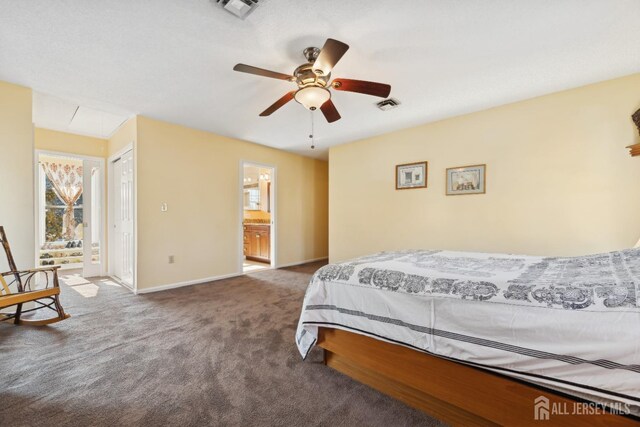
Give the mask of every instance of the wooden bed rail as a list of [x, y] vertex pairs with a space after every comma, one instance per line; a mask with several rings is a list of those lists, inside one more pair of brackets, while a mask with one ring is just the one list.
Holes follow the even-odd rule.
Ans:
[[[451, 361], [397, 345], [341, 330], [320, 327], [318, 343], [325, 351], [325, 364], [354, 379], [453, 425], [465, 425], [492, 426], [499, 425], [520, 426], [535, 425], [539, 427], [556, 425], [571, 426], [638, 426], [638, 421], [629, 417], [607, 413], [597, 406], [598, 414], [574, 415], [572, 409], [578, 401], [549, 390], [480, 369]], [[553, 413], [553, 408], [566, 408], [568, 413]], [[552, 410], [546, 412], [550, 419], [545, 420], [545, 398], [547, 407]]]

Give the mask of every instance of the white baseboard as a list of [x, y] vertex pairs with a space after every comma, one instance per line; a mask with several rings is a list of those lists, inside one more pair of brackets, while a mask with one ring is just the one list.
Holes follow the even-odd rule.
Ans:
[[326, 257], [323, 257], [312, 259], [305, 260], [303, 261], [286, 264], [280, 265], [276, 268], [284, 268], [289, 267], [296, 266], [309, 263], [321, 261], [328, 260], [328, 256], [324, 256]]
[[[247, 273], [233, 273], [231, 274], [223, 275], [174, 283], [148, 288], [138, 289], [134, 292], [137, 294], [143, 294], [157, 292], [172, 289], [211, 282], [245, 275]], [[301, 261], [278, 266], [277, 268], [283, 268], [295, 266], [313, 262], [328, 260], [327, 256], [318, 258]]]
[[232, 273], [232, 274], [216, 276], [205, 278], [163, 285], [153, 287], [149, 288], [137, 289], [136, 294], [141, 294], [157, 292], [172, 289], [188, 286], [206, 283], [221, 280], [240, 276], [245, 273]]

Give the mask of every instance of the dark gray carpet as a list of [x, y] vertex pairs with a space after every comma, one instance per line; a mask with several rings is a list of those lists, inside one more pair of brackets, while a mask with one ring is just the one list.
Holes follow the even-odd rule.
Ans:
[[74, 317], [43, 329], [0, 323], [0, 426], [117, 426], [298, 425], [366, 426], [437, 425], [437, 421], [342, 375], [323, 365], [321, 350], [314, 350], [305, 363], [301, 360], [294, 344], [294, 333], [305, 289], [311, 274], [322, 265], [317, 263], [293, 268], [255, 273], [247, 276], [151, 294], [136, 296], [106, 280], [97, 280], [92, 284], [63, 285], [63, 306]]

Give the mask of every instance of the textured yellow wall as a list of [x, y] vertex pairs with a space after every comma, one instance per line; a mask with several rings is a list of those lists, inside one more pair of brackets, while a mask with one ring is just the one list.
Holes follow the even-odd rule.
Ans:
[[137, 118], [135, 117], [130, 119], [126, 122], [109, 138], [107, 146], [107, 157], [116, 154], [129, 144], [134, 144], [134, 151], [135, 149], [135, 143], [137, 136]]
[[[34, 204], [34, 144], [32, 118], [32, 93], [31, 89], [7, 83], [0, 81], [0, 198], [2, 205], [0, 212], [0, 225], [4, 226], [9, 239], [14, 257], [19, 268], [24, 269], [33, 268], [35, 263]], [[8, 269], [3, 253], [0, 257], [0, 267], [4, 272]]]
[[[277, 168], [276, 211], [277, 218], [278, 264], [283, 265], [327, 256], [328, 182], [326, 162], [313, 159], [258, 145], [139, 116], [137, 120], [137, 149], [138, 285], [140, 289], [237, 273], [239, 262], [241, 221], [240, 160], [273, 165]], [[161, 202], [168, 203], [168, 212], [160, 212]], [[169, 255], [175, 255], [175, 264], [168, 264]]]
[[[625, 147], [638, 141], [638, 134], [629, 116], [640, 107], [640, 74], [558, 93], [330, 148], [330, 260], [337, 261], [377, 251], [414, 248], [430, 248], [553, 255], [576, 255], [631, 247], [640, 235], [640, 159], [630, 157]], [[480, 163], [487, 163], [487, 195], [445, 196], [445, 168]], [[429, 160], [429, 188], [397, 191], [394, 187], [395, 164]]]
[[36, 149], [67, 153], [72, 154], [96, 157], [107, 157], [107, 140], [103, 139], [84, 136], [46, 129], [36, 128], [34, 136]]

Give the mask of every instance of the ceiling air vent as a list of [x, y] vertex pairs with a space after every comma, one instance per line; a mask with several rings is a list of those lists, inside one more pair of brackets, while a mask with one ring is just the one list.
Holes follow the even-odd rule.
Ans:
[[400, 103], [397, 99], [393, 98], [389, 98], [376, 103], [376, 105], [379, 109], [383, 111], [387, 111], [395, 108], [399, 106], [401, 104]]
[[216, 0], [224, 9], [243, 20], [245, 18], [258, 6], [258, 0]]

